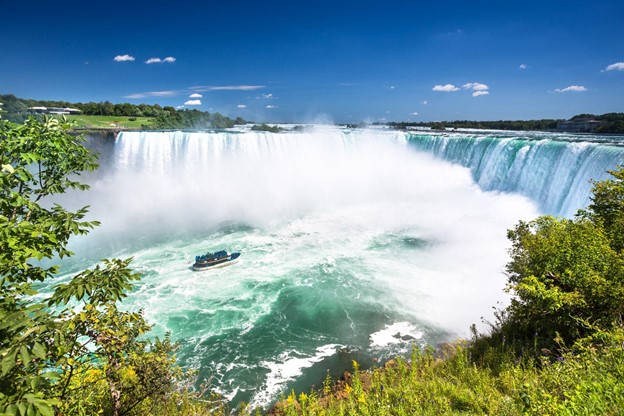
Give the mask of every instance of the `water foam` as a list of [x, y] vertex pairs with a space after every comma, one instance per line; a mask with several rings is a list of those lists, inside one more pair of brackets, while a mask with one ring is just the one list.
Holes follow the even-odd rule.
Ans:
[[386, 325], [385, 328], [370, 335], [371, 347], [374, 348], [386, 348], [394, 344], [408, 344], [420, 339], [423, 337], [423, 332], [410, 322], [398, 322], [390, 325]]
[[256, 393], [250, 403], [251, 407], [267, 407], [283, 389], [286, 383], [293, 380], [302, 374], [302, 370], [311, 366], [336, 353], [338, 349], [344, 347], [336, 344], [328, 344], [317, 348], [314, 355], [307, 356], [296, 351], [290, 351], [282, 353], [276, 361], [265, 361], [261, 365], [269, 370], [269, 372], [263, 385]]

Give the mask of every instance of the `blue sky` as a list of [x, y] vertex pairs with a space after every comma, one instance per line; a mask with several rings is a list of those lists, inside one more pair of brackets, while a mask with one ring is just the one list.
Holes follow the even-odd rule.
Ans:
[[0, 39], [0, 93], [11, 93], [24, 98], [68, 100], [73, 102], [102, 101], [158, 104], [201, 109], [257, 121], [293, 122], [417, 121], [468, 119], [487, 120], [549, 118], [567, 118], [579, 113], [624, 112], [624, 0], [572, 1], [328, 1], [179, 1], [89, 2], [72, 0], [61, 2], [0, 0], [2, 23]]

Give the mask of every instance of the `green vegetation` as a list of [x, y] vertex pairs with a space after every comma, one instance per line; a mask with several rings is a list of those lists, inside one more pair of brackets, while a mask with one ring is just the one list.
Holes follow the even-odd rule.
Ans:
[[149, 128], [152, 124], [153, 118], [147, 117], [133, 117], [111, 116], [104, 116], [70, 115], [66, 115], [67, 120], [73, 124], [73, 128], [90, 129], [115, 129], [119, 128], [128, 129], [137, 129], [147, 127]]
[[129, 269], [130, 259], [103, 260], [100, 265], [77, 274], [67, 283], [54, 285], [51, 294], [38, 293], [35, 287], [54, 278], [59, 272], [59, 266], [46, 266], [40, 260], [72, 256], [66, 245], [72, 236], [83, 235], [99, 223], [84, 221], [87, 207], [71, 212], [52, 202], [54, 197], [69, 190], [83, 190], [88, 188], [76, 180], [79, 173], [97, 168], [96, 157], [83, 146], [82, 139], [68, 134], [70, 125], [56, 118], [45, 118], [40, 122], [31, 117], [21, 126], [0, 119], [0, 415], [117, 415], [223, 414], [224, 408], [208, 396], [201, 398], [188, 387], [193, 381], [192, 374], [184, 373], [175, 363], [174, 353], [176, 348], [167, 335], [163, 340], [148, 338], [150, 327], [140, 312], [124, 312], [117, 305], [140, 277]]
[[[540, 120], [510, 120], [488, 121], [477, 121], [463, 120], [436, 122], [392, 122], [388, 123], [389, 126], [400, 129], [405, 129], [409, 127], [429, 127], [436, 130], [453, 129], [461, 128], [470, 129], [487, 129], [504, 130], [527, 131], [552, 131], [557, 130], [557, 124], [565, 120], [557, 119], [542, 119]], [[624, 113], [610, 113], [601, 115], [583, 114], [574, 116], [571, 121], [582, 119], [591, 119], [605, 123], [596, 128], [595, 133], [611, 133], [620, 134], [624, 133]]]
[[323, 391], [297, 395], [293, 392], [276, 406], [273, 415], [406, 415], [470, 414], [475, 415], [620, 415], [624, 406], [624, 388], [622, 372], [624, 368], [624, 354], [619, 345], [602, 345], [600, 352], [567, 352], [554, 361], [546, 357], [536, 362], [526, 360], [519, 364], [509, 359], [513, 355], [500, 351], [491, 351], [497, 354], [489, 359], [498, 362], [501, 367], [495, 370], [484, 365], [475, 365], [470, 347], [457, 345], [446, 348], [447, 357], [439, 358], [432, 350], [414, 351], [409, 362], [402, 359], [389, 362], [384, 368], [361, 373], [354, 362], [354, 371], [332, 387], [332, 380], [326, 380]]
[[4, 116], [7, 120], [19, 123], [23, 122], [31, 115], [28, 109], [32, 107], [49, 107], [74, 108], [82, 111], [81, 115], [68, 115], [67, 118], [76, 122], [75, 128], [101, 128], [116, 129], [120, 128], [153, 129], [191, 129], [228, 128], [246, 123], [246, 121], [239, 117], [234, 120], [220, 114], [185, 109], [179, 110], [169, 106], [163, 107], [157, 104], [153, 105], [143, 104], [136, 105], [127, 103], [114, 104], [107, 101], [98, 103], [71, 103], [63, 101], [35, 100], [18, 98], [10, 94], [0, 96], [0, 102], [3, 103]]
[[392, 122], [387, 124], [393, 127], [400, 129], [404, 129], [408, 127], [429, 127], [440, 130], [447, 129], [463, 128], [470, 129], [490, 129], [505, 130], [528, 131], [542, 131], [555, 130], [558, 122], [564, 120], [546, 119], [541, 120], [511, 120], [489, 121], [474, 121], [464, 120], [433, 122]]
[[609, 133], [624, 134], [624, 113], [606, 113], [608, 114], [598, 115], [586, 114], [578, 115], [572, 118], [572, 120], [582, 118], [586, 118], [593, 119], [599, 121], [606, 123], [605, 124], [596, 128], [595, 133]]
[[264, 124], [257, 125], [253, 125], [251, 128], [252, 131], [261, 131], [274, 133], [278, 133], [283, 131], [284, 129], [276, 125], [272, 126], [262, 123]]
[[210, 113], [197, 110], [185, 110], [177, 111], [171, 107], [165, 107], [165, 112], [154, 118], [152, 126], [157, 129], [191, 129], [214, 128], [230, 128], [237, 124], [245, 124], [246, 122], [240, 118], [233, 120], [218, 113]]

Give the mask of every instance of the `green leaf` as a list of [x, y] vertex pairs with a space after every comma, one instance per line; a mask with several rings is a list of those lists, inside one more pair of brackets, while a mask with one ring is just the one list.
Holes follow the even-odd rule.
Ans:
[[33, 347], [32, 352], [35, 356], [41, 359], [45, 359], [46, 357], [46, 348], [40, 343], [36, 341]]
[[15, 367], [16, 363], [16, 360], [17, 350], [16, 350], [9, 352], [2, 360], [1, 365], [2, 375], [4, 376]]
[[28, 347], [24, 345], [23, 344], [20, 348], [20, 356], [24, 365], [28, 365], [30, 363], [31, 359], [30, 352], [28, 351]]
[[37, 401], [33, 403], [36, 407], [40, 414], [44, 416], [54, 416], [54, 412], [53, 407], [48, 404], [47, 402], [43, 401]]

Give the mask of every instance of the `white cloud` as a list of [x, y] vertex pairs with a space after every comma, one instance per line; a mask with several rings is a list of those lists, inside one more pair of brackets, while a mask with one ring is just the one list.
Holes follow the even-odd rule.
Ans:
[[243, 85], [233, 86], [197, 86], [189, 87], [186, 89], [162, 91], [146, 92], [136, 93], [125, 96], [124, 98], [135, 99], [154, 97], [169, 97], [191, 94], [188, 98], [200, 98], [203, 96], [199, 95], [195, 96], [194, 94], [198, 94], [202, 92], [206, 92], [218, 90], [240, 90], [238, 91], [254, 90], [266, 87], [262, 86]]
[[277, 106], [270, 105], [266, 105], [266, 107], [264, 108], [270, 109], [277, 108]]
[[456, 85], [451, 84], [448, 84], [444, 85], [436, 85], [433, 87], [433, 91], [452, 92], [458, 91], [460, 89], [455, 86]]
[[583, 92], [587, 91], [587, 88], [583, 86], [582, 86], [573, 85], [562, 89], [555, 89], [555, 91], [560, 93], [567, 92]]
[[147, 64], [160, 63], [172, 63], [176, 61], [177, 60], [173, 57], [167, 57], [163, 59], [157, 57], [153, 57], [144, 62]]
[[489, 92], [487, 91], [479, 90], [481, 91], [476, 91], [471, 94], [473, 95], [471, 96], [476, 97], [484, 95], [489, 95]]
[[184, 105], [197, 106], [202, 104], [201, 101], [202, 100], [197, 99], [195, 100], [189, 100], [184, 103]]
[[251, 90], [255, 90], [265, 88], [265, 86], [251, 85], [231, 85], [227, 86], [203, 86], [193, 87], [192, 89], [196, 91], [203, 92], [209, 91], [230, 90], [247, 91]]
[[270, 93], [268, 94], [262, 94], [262, 98], [267, 99], [272, 99], [276, 97], [272, 96], [274, 95]]
[[186, 107], [183, 105], [178, 106], [174, 107], [178, 110], [184, 109]]
[[472, 83], [467, 83], [463, 85], [463, 88], [466, 89], [471, 89], [475, 91], [486, 91], [490, 88], [485, 84], [479, 83], [474, 82]]
[[247, 106], [243, 104], [239, 104], [238, 106], [237, 104], [237, 108], [242, 109], [246, 108]]
[[114, 61], [117, 62], [134, 61], [135, 59], [133, 56], [126, 54], [122, 55], [118, 55], [114, 57]]
[[410, 115], [415, 116], [416, 116], [420, 113], [416, 112], [412, 112], [414, 113], [410, 113]]
[[175, 90], [169, 90], [165, 91], [159, 91], [140, 93], [131, 94], [124, 97], [124, 98], [135, 99], [145, 98], [152, 97], [170, 97], [175, 96], [180, 94], [180, 92]]
[[201, 98], [203, 97], [202, 94], [196, 93], [192, 93], [194, 94], [189, 95], [189, 98]]
[[427, 105], [429, 103], [427, 102], [429, 101], [426, 100], [422, 101], [422, 103], [423, 105]]
[[520, 67], [518, 68], [523, 70], [528, 68], [528, 65], [524, 64], [520, 64], [519, 66]]
[[606, 71], [616, 70], [619, 71], [624, 71], [624, 62], [617, 62], [606, 67]]

